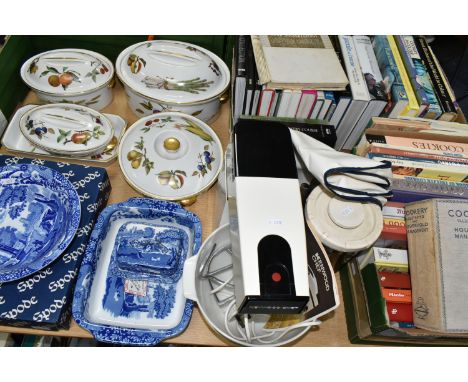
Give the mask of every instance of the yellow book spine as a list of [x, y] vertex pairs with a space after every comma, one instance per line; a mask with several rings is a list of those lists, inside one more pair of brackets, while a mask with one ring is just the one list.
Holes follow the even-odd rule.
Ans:
[[408, 99], [408, 104], [405, 109], [404, 108], [400, 115], [408, 116], [417, 117], [419, 113], [419, 104], [417, 100], [407, 73], [393, 36], [391, 35], [387, 35], [387, 39], [393, 55], [401, 77]]

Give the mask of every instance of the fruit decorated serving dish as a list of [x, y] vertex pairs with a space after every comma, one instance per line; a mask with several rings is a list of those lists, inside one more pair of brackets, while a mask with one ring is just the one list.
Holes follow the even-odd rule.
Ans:
[[98, 111], [108, 105], [112, 100], [112, 89], [114, 74], [114, 67], [111, 61], [99, 53], [81, 49], [59, 49], [41, 53], [30, 58], [21, 67], [21, 76], [24, 82], [34, 91], [42, 103], [72, 103], [93, 108]]
[[52, 153], [67, 155], [86, 156], [96, 154], [102, 152], [106, 146], [110, 143], [114, 136], [115, 128], [107, 117], [100, 113], [92, 109], [82, 106], [71, 104], [50, 104], [48, 105], [38, 106], [27, 111], [21, 118], [19, 123], [21, 132], [28, 141], [35, 146]]
[[216, 181], [222, 167], [223, 158], [220, 140], [214, 131], [205, 123], [192, 116], [174, 112], [164, 112], [142, 118], [132, 125], [126, 132], [119, 145], [119, 163], [125, 178], [130, 185], [144, 195], [159, 199], [175, 201], [181, 201], [186, 205], [195, 200], [197, 195], [206, 190]]
[[217, 115], [219, 109], [221, 96], [226, 92], [230, 81], [230, 75], [228, 67], [217, 55], [203, 48], [189, 43], [163, 40], [153, 40], [135, 44], [122, 51], [116, 62], [116, 73], [123, 84], [128, 97], [128, 102], [131, 109], [137, 116], [144, 116], [159, 112], [172, 111], [180, 112], [195, 116], [203, 121], [209, 121]]

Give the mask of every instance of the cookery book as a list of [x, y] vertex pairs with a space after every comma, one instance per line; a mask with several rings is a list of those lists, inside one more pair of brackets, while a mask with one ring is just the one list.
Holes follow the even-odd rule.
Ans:
[[75, 237], [64, 253], [56, 260], [45, 268], [28, 277], [15, 281], [0, 284], [0, 324], [32, 328], [55, 330], [69, 327], [71, 304], [73, 297], [73, 292], [80, 265], [94, 224], [101, 209], [105, 207], [111, 191], [111, 187], [107, 173], [105, 169], [66, 163], [0, 155], [0, 166], [23, 163], [29, 163], [46, 166], [60, 172], [70, 181], [77, 191], [81, 204], [81, 220]]
[[270, 88], [295, 89], [311, 89], [344, 90], [349, 81], [341, 66], [328, 36], [314, 35], [252, 35], [253, 50], [261, 84], [265, 84]]
[[468, 290], [467, 278], [468, 270], [468, 200], [454, 199], [433, 199], [409, 204], [406, 207], [406, 217], [408, 232], [408, 249], [410, 266], [412, 273], [413, 303], [415, 316], [413, 321], [417, 327], [447, 333], [468, 332], [468, 301], [466, 297]]

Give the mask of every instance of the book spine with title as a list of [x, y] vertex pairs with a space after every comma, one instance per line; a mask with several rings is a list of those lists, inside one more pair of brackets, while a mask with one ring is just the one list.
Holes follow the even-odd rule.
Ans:
[[429, 50], [429, 47], [424, 37], [420, 36], [414, 37], [414, 42], [420, 56], [423, 64], [426, 68], [434, 89], [436, 95], [443, 113], [439, 119], [447, 121], [453, 121], [457, 116], [457, 111], [453, 103], [447, 88], [446, 87], [441, 74]]
[[372, 146], [404, 150], [409, 150], [421, 153], [440, 155], [451, 157], [468, 158], [468, 144], [466, 143], [443, 141], [422, 139], [406, 137], [399, 137], [384, 135], [375, 135], [366, 133], [365, 137]]
[[399, 36], [399, 40], [406, 50], [410, 58], [410, 62], [413, 66], [416, 75], [415, 79], [422, 87], [426, 95], [429, 104], [428, 109], [424, 117], [428, 119], [438, 119], [442, 114], [442, 110], [439, 103], [427, 69], [417, 49], [413, 36], [409, 35]]
[[397, 45], [395, 38], [391, 35], [387, 35], [387, 40], [393, 56], [404, 87], [408, 98], [408, 109], [405, 109], [402, 114], [403, 115], [416, 117], [420, 115], [426, 110], [428, 104], [421, 104], [418, 99], [414, 90], [409, 76], [406, 70], [404, 62]]
[[[384, 80], [390, 88], [391, 100], [390, 105], [390, 109], [386, 111], [390, 118], [395, 118], [399, 116], [417, 116], [419, 111], [418, 102], [410, 102], [408, 93], [406, 89], [401, 75], [387, 37], [388, 36], [378, 35], [374, 37], [373, 44], [379, 66]], [[416, 100], [413, 93], [414, 101]], [[408, 79], [408, 87], [410, 85]]]

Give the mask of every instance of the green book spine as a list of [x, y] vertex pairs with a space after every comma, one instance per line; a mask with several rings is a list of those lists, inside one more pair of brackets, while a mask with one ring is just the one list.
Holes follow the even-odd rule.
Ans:
[[369, 313], [371, 324], [372, 333], [376, 333], [388, 329], [389, 325], [386, 313], [386, 306], [385, 301], [382, 295], [377, 271], [375, 264], [368, 264], [361, 272], [367, 297]]

